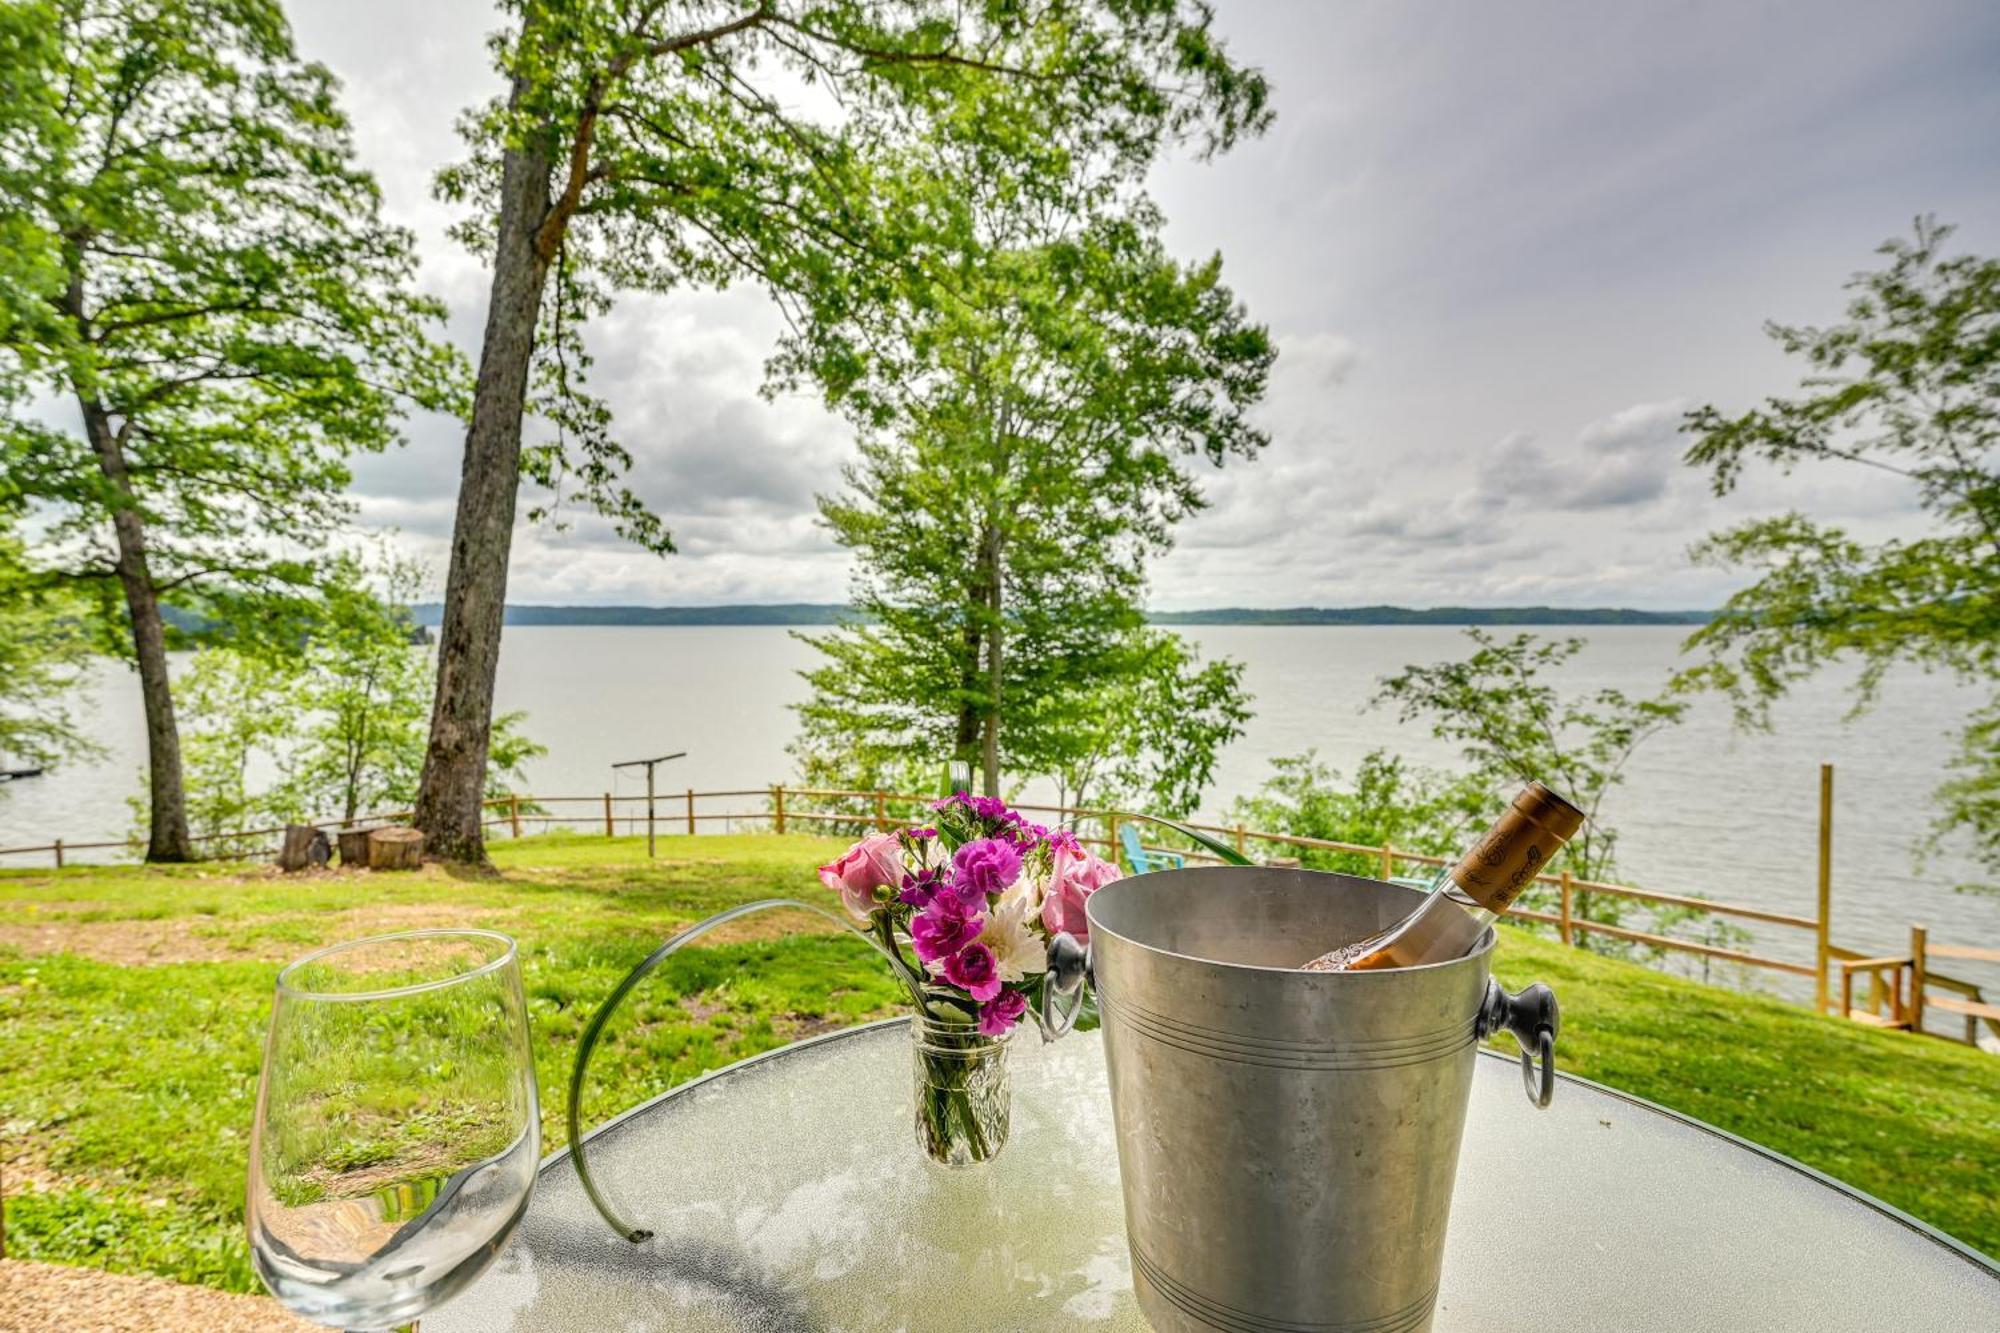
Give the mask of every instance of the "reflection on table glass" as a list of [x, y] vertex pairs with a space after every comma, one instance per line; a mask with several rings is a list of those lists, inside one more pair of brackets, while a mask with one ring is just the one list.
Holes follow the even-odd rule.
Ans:
[[[1095, 1033], [1015, 1049], [1013, 1127], [1007, 1149], [986, 1168], [955, 1172], [926, 1164], [909, 1134], [908, 1036], [898, 1021], [788, 1048], [674, 1093], [605, 1129], [592, 1143], [592, 1169], [633, 1221], [658, 1233], [640, 1246], [615, 1237], [587, 1203], [564, 1156], [549, 1164], [525, 1223], [489, 1273], [423, 1325], [426, 1333], [584, 1333], [588, 1331], [1146, 1329], [1133, 1300], [1101, 1043]], [[1479, 1060], [1435, 1325], [1438, 1330], [1853, 1329], [1904, 1327], [1919, 1308], [1929, 1329], [2000, 1329], [2000, 1279], [1992, 1269], [1863, 1200], [1730, 1140], [1588, 1085], [1565, 1080], [1546, 1113], [1526, 1104], [1515, 1064], [1498, 1056]]]

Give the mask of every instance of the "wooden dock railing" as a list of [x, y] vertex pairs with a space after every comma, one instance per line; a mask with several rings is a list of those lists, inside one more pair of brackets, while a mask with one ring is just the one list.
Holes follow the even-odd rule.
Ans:
[[[2000, 949], [1930, 943], [1922, 927], [1913, 927], [1909, 954], [1868, 958], [1831, 943], [1831, 766], [1823, 766], [1817, 910], [1814, 916], [1575, 877], [1569, 872], [1536, 876], [1537, 883], [1553, 890], [1549, 911], [1516, 906], [1509, 916], [1550, 926], [1563, 943], [1574, 945], [1590, 934], [1743, 967], [1814, 979], [1817, 1006], [1872, 1025], [1921, 1030], [1926, 1009], [1964, 1017], [1966, 1042], [1974, 1042], [1981, 1022], [2000, 1037], [2000, 1011], [1974, 983], [1939, 973], [1932, 964], [1938, 958], [2000, 963]], [[616, 835], [682, 833], [692, 836], [706, 829], [847, 834], [884, 829], [923, 818], [933, 797], [882, 790], [773, 787], [659, 793], [651, 803], [644, 794], [507, 795], [488, 800], [486, 827], [521, 837], [527, 829], [571, 828]], [[1810, 933], [1812, 961], [1793, 959], [1594, 920], [1578, 911], [1578, 898], [1585, 895]], [[1361, 845], [1245, 827], [1189, 821], [1186, 826], [1268, 860], [1318, 851], [1364, 859], [1369, 872], [1387, 880], [1406, 867], [1440, 868], [1450, 859], [1382, 845]], [[1138, 816], [1111, 809], [1017, 803], [1015, 808], [1044, 822], [1074, 829], [1082, 842], [1118, 859], [1119, 824]], [[136, 841], [67, 842], [58, 838], [47, 844], [0, 848], [0, 857], [49, 855], [59, 869], [77, 851], [137, 851]], [[282, 826], [203, 835], [238, 857], [259, 854], [263, 840], [282, 836]], [[1198, 847], [1158, 847], [1197, 862], [1215, 860]], [[406, 820], [409, 811], [392, 811], [352, 821], [370, 824]], [[1869, 984], [1864, 1004], [1853, 1000], [1857, 976]], [[350, 820], [314, 820], [314, 827], [337, 829]], [[1831, 1005], [1837, 983], [1840, 1008]]]

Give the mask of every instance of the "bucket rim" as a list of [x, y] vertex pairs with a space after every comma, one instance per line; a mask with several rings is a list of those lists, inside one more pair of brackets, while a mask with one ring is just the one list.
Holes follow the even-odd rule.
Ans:
[[1242, 972], [1348, 979], [1405, 977], [1460, 966], [1476, 960], [1486, 961], [1498, 946], [1496, 926], [1489, 923], [1473, 950], [1459, 957], [1426, 964], [1395, 968], [1309, 972], [1299, 966], [1285, 967], [1233, 962], [1181, 952], [1139, 940], [1106, 924], [1101, 926], [1096, 913], [1097, 898], [1122, 886], [1153, 878], [1240, 874], [1244, 871], [1320, 877], [1330, 880], [1347, 880], [1421, 895], [1421, 890], [1370, 877], [1298, 867], [1242, 866], [1199, 866], [1124, 876], [1101, 887], [1085, 899], [1085, 914], [1093, 944], [1100, 933], [1152, 954], [1183, 961]]

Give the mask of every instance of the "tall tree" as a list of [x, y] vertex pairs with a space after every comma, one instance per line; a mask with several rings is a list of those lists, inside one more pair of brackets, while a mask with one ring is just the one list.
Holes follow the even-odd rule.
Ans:
[[1036, 767], [1054, 776], [1059, 805], [1127, 808], [1140, 804], [1151, 813], [1183, 818], [1193, 813], [1211, 782], [1222, 749], [1241, 736], [1252, 713], [1239, 662], [1227, 659], [1203, 662], [1185, 641], [1169, 631], [1146, 629], [1128, 635], [1129, 662], [1097, 680], [1084, 681], [1033, 713], [1032, 724], [1040, 753]]
[[[349, 515], [347, 458], [396, 441], [403, 400], [448, 407], [457, 386], [457, 359], [427, 334], [442, 308], [410, 292], [414, 261], [410, 236], [379, 221], [377, 188], [358, 166], [330, 73], [299, 58], [275, 0], [29, 0], [7, 6], [0, 39], [9, 58], [0, 124], [0, 206], [27, 290], [13, 292], [0, 317], [0, 379], [17, 389], [0, 431], [12, 484], [50, 520], [43, 567], [49, 576], [98, 595], [139, 673], [149, 742], [148, 860], [191, 857], [162, 602], [197, 600], [238, 633], [254, 633], [315, 576], [311, 555]], [[67, 426], [47, 416], [65, 399], [74, 412]], [[40, 415], [23, 402], [23, 388], [42, 394]]]
[[[1613, 687], [1585, 695], [1566, 695], [1547, 679], [1584, 649], [1584, 639], [1545, 640], [1525, 633], [1503, 641], [1474, 628], [1464, 631], [1476, 650], [1465, 659], [1409, 666], [1382, 681], [1374, 704], [1395, 706], [1404, 722], [1427, 720], [1436, 736], [1459, 744], [1472, 774], [1492, 795], [1494, 814], [1511, 789], [1534, 779], [1550, 785], [1585, 812], [1586, 823], [1564, 848], [1563, 863], [1583, 879], [1606, 880], [1614, 870], [1617, 832], [1599, 816], [1603, 800], [1622, 782], [1631, 756], [1646, 740], [1683, 720], [1689, 704], [1670, 688], [1651, 698], [1635, 698]], [[1580, 911], [1589, 916], [1587, 895], [1579, 895]]]
[[[218, 643], [202, 647], [172, 684], [183, 733], [184, 795], [192, 836], [211, 857], [246, 854], [262, 840], [235, 836], [271, 822], [296, 817], [288, 803], [272, 800], [267, 792], [280, 755], [299, 727], [301, 712], [298, 699], [299, 674], [295, 660], [278, 645], [251, 644], [239, 647]], [[131, 801], [141, 831], [147, 827], [145, 802]]]
[[283, 798], [296, 812], [354, 820], [363, 813], [389, 810], [413, 800], [420, 770], [431, 682], [427, 650], [418, 642], [411, 606], [421, 589], [421, 570], [412, 563], [387, 555], [372, 574], [353, 558], [343, 560], [325, 588], [301, 658], [296, 695], [302, 722], [284, 769]]
[[[300, 637], [276, 643], [239, 642], [206, 646], [175, 682], [176, 697], [187, 720], [188, 800], [197, 835], [213, 842], [252, 826], [283, 820], [344, 820], [407, 808], [415, 796], [425, 745], [424, 725], [432, 693], [430, 654], [410, 608], [421, 587], [421, 570], [387, 552], [370, 562], [346, 554], [332, 561], [299, 621]], [[506, 795], [527, 760], [546, 752], [519, 730], [525, 714], [511, 712], [495, 719], [487, 786], [489, 796]]]
[[[1408, 852], [1444, 857], [1457, 854], [1495, 812], [1490, 780], [1476, 773], [1447, 774], [1419, 767], [1380, 748], [1362, 755], [1350, 785], [1314, 751], [1271, 759], [1272, 771], [1257, 794], [1235, 800], [1230, 818], [1247, 828], [1371, 848], [1390, 845]], [[1276, 844], [1312, 868], [1366, 876], [1380, 875], [1380, 855]]]
[[1924, 217], [1909, 240], [1893, 239], [1879, 249], [1887, 264], [1852, 278], [1846, 321], [1823, 328], [1768, 325], [1770, 337], [1806, 364], [1801, 393], [1733, 416], [1710, 404], [1687, 415], [1688, 463], [1709, 470], [1716, 495], [1732, 491], [1749, 463], [1764, 462], [1785, 473], [1813, 463], [1864, 468], [1906, 483], [1931, 528], [1921, 536], [1867, 543], [1795, 511], [1716, 533], [1694, 549], [1699, 560], [1759, 575], [1687, 644], [1709, 656], [1695, 676], [1728, 691], [1746, 725], [1768, 725], [1770, 703], [1836, 659], [1859, 661], [1856, 709], [1873, 703], [1890, 668], [1900, 662], [1955, 676], [1988, 696], [1961, 730], [1960, 749], [1938, 794], [1937, 837], [1966, 834], [1993, 883], [1958, 886], [1988, 892], [2000, 886], [2000, 610], [2000, 260], [1944, 253], [1950, 229]]
[[[1158, 218], [1142, 201], [1118, 219], [1080, 219], [1072, 234], [1029, 249], [984, 250], [961, 265], [949, 284], [913, 286], [901, 300], [873, 307], [854, 337], [831, 344], [836, 358], [863, 352], [844, 395], [861, 429], [861, 458], [844, 493], [821, 502], [835, 537], [859, 555], [854, 600], [870, 623], [812, 639], [828, 661], [808, 675], [815, 694], [802, 709], [802, 749], [868, 756], [916, 747], [980, 764], [988, 794], [999, 794], [1001, 771], [1066, 776], [1071, 787], [1102, 760], [1133, 754], [1132, 742], [1111, 743], [1104, 726], [1151, 727], [1137, 753], [1208, 755], [1174, 779], [1157, 763], [1144, 783], [1163, 804], [1180, 809], [1240, 719], [1230, 670], [1200, 669], [1188, 654], [1142, 626], [1147, 562], [1170, 545], [1172, 525], [1204, 502], [1190, 463], [1254, 456], [1265, 440], [1246, 414], [1262, 392], [1274, 350], [1221, 282], [1219, 259], [1184, 267], [1166, 257], [1155, 235]], [[1164, 696], [1203, 705], [1177, 714], [1145, 706]], [[800, 356], [826, 355], [822, 344], [800, 348]]]
[[[508, 0], [518, 24], [496, 48], [510, 91], [469, 121], [470, 160], [440, 177], [444, 195], [478, 205], [462, 235], [492, 259], [491, 297], [465, 457], [439, 647], [440, 671], [417, 819], [437, 851], [464, 860], [483, 856], [479, 805], [519, 479], [565, 485], [643, 547], [670, 550], [670, 537], [622, 481], [630, 460], [609, 434], [609, 415], [584, 392], [580, 325], [619, 289], [760, 281], [796, 321], [827, 322], [893, 288], [950, 210], [884, 189], [885, 169], [913, 139], [935, 134], [1012, 182], [1021, 209], [1136, 177], [1166, 139], [1193, 136], [1216, 148], [1266, 119], [1263, 79], [1232, 64], [1209, 31], [1210, 13], [1195, 0], [1060, 0], [969, 5], [945, 0]], [[524, 450], [522, 425], [531, 393], [554, 438]]]
[[[284, 780], [274, 797], [297, 815], [337, 816], [350, 822], [362, 814], [408, 807], [415, 800], [426, 746], [425, 723], [433, 692], [431, 655], [418, 630], [412, 608], [421, 590], [422, 574], [418, 566], [387, 553], [371, 567], [345, 560], [321, 595], [300, 660], [297, 700], [301, 722], [280, 764]], [[522, 777], [524, 762], [547, 752], [521, 730], [527, 714], [516, 710], [494, 718], [483, 796], [505, 796]]]

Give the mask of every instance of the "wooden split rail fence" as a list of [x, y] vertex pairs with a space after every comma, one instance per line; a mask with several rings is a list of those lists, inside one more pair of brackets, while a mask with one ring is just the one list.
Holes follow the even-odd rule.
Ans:
[[[1822, 768], [1817, 912], [1812, 916], [1577, 878], [1568, 872], [1536, 878], [1553, 891], [1553, 911], [1517, 907], [1508, 915], [1552, 927], [1563, 943], [1574, 945], [1590, 934], [1739, 966], [1813, 979], [1816, 1008], [1877, 1026], [1921, 1031], [1927, 1009], [1964, 1018], [1964, 1040], [1975, 1042], [1981, 1024], [2000, 1037], [2000, 1006], [1990, 1002], [1977, 984], [1938, 972], [1932, 964], [1941, 959], [2000, 963], [2000, 949], [1931, 943], [1923, 926], [1913, 926], [1908, 954], [1874, 958], [1834, 945], [1830, 939], [1832, 769]], [[522, 836], [529, 827], [583, 829], [605, 835], [697, 833], [708, 827], [845, 833], [888, 828], [922, 817], [933, 797], [877, 790], [772, 787], [715, 791], [544, 796], [512, 795], [488, 800], [486, 827]], [[1578, 910], [1578, 899], [1589, 895], [1811, 933], [1813, 961], [1796, 960], [1592, 920]], [[1187, 822], [1186, 826], [1267, 858], [1322, 851], [1367, 859], [1368, 868], [1387, 880], [1404, 867], [1443, 867], [1449, 859], [1384, 845], [1369, 846], [1219, 824]], [[1015, 809], [1076, 830], [1081, 841], [1119, 859], [1119, 825], [1137, 817], [1115, 810], [1017, 803]], [[131, 841], [75, 843], [59, 839], [44, 845], [0, 848], [0, 856], [51, 855], [59, 868], [72, 852], [137, 849]], [[207, 836], [237, 855], [255, 854], [260, 839], [282, 836], [282, 826]], [[320, 820], [314, 826], [328, 829], [405, 820], [411, 812], [399, 811], [348, 820]], [[1197, 862], [1215, 860], [1197, 847], [1153, 847]], [[714, 810], [713, 802], [760, 801], [759, 808]], [[1869, 983], [1863, 1004], [1854, 1002], [1855, 978]], [[558, 813], [561, 806], [587, 807], [578, 813]]]

